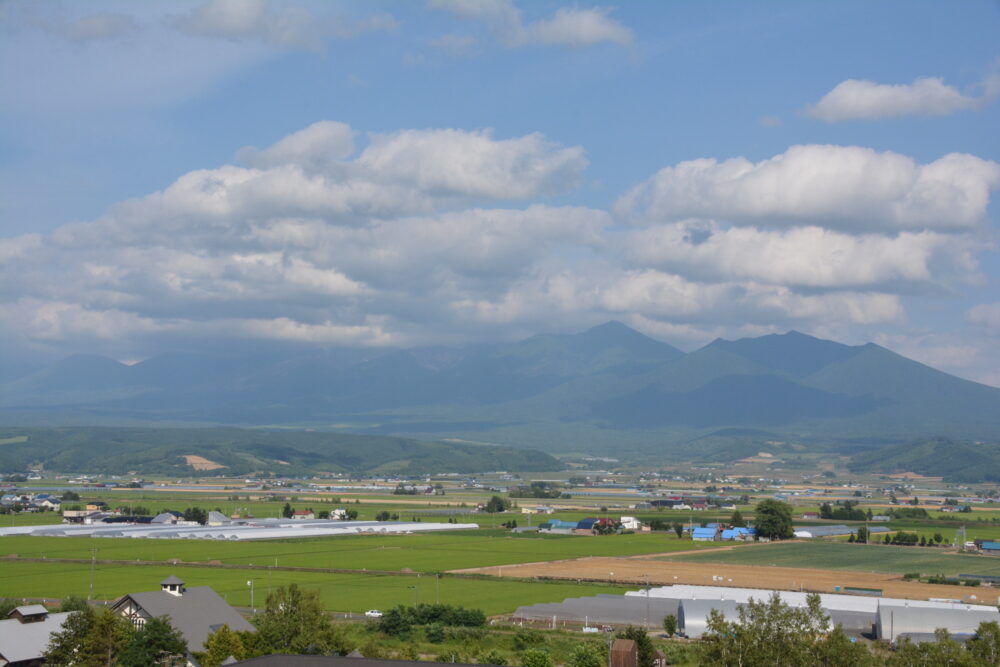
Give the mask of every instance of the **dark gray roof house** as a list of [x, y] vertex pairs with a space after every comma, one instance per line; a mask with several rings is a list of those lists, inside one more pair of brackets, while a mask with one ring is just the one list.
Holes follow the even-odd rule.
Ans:
[[51, 634], [59, 631], [71, 612], [50, 613], [43, 605], [30, 605], [16, 608], [8, 616], [6, 620], [0, 620], [0, 665], [7, 667], [33, 667], [42, 663], [43, 655], [47, 648]]
[[[166, 616], [173, 627], [181, 632], [187, 644], [189, 652], [204, 651], [204, 643], [209, 635], [225, 624], [233, 631], [252, 631], [256, 629], [209, 586], [186, 588], [183, 581], [172, 575], [160, 583], [161, 589], [157, 591], [127, 594], [112, 605], [112, 609], [129, 619], [136, 627], [143, 625], [148, 619]], [[189, 664], [198, 664], [188, 655]]]

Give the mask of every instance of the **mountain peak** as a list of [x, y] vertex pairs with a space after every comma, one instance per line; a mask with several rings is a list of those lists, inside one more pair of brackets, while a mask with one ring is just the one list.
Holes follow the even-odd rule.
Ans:
[[791, 330], [783, 334], [770, 334], [755, 338], [744, 338], [733, 341], [716, 339], [709, 346], [725, 350], [773, 370], [796, 377], [804, 377], [819, 370], [832, 363], [846, 359], [858, 353], [863, 348], [850, 346], [818, 338], [795, 330]]

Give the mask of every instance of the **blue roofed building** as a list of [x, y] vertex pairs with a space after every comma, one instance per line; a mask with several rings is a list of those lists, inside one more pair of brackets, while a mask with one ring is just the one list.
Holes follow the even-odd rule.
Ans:
[[718, 527], [694, 527], [692, 534], [693, 541], [715, 541], [719, 533]]

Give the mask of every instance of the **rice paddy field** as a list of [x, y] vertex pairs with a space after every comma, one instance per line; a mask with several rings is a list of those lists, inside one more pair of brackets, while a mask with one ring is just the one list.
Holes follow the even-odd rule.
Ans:
[[[312, 573], [276, 570], [272, 572], [174, 566], [130, 566], [97, 564], [93, 573], [93, 599], [113, 600], [127, 593], [158, 590], [160, 581], [172, 574], [181, 577], [189, 587], [208, 585], [234, 606], [251, 607], [251, 589], [247, 582], [253, 580], [255, 607], [262, 607], [270, 589], [294, 583], [303, 588], [317, 590], [326, 608], [331, 611], [361, 613], [369, 609], [386, 609], [401, 604], [439, 602], [481, 609], [489, 615], [513, 612], [520, 605], [560, 601], [568, 597], [611, 593], [620, 594], [629, 589], [623, 587], [565, 583], [528, 582], [426, 575], [390, 576]], [[70, 594], [86, 597], [90, 589], [91, 569], [89, 564], [4, 562], [0, 568], [0, 597], [62, 598]]]
[[861, 545], [825, 542], [790, 542], [754, 545], [728, 550], [718, 550], [702, 553], [679, 554], [668, 559], [704, 563], [723, 563], [737, 565], [749, 565], [859, 571], [863, 572], [941, 574], [952, 576], [960, 574], [978, 574], [1000, 576], [1000, 557], [968, 554], [949, 553], [941, 549], [912, 547]]
[[586, 556], [630, 556], [699, 549], [712, 545], [677, 539], [673, 534], [632, 534], [601, 536], [513, 536], [493, 531], [455, 531], [446, 533], [390, 536], [347, 536], [282, 541], [231, 542], [208, 540], [172, 540], [66, 537], [9, 536], [0, 538], [0, 557], [13, 554], [23, 558], [60, 558], [91, 559], [91, 549], [97, 549], [97, 560], [211, 562], [296, 567], [399, 571], [405, 568], [418, 572], [432, 572], [499, 565], [568, 559]]

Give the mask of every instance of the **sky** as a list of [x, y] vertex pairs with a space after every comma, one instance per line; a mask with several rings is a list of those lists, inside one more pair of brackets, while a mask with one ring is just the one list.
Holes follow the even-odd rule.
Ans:
[[1000, 387], [1000, 254], [996, 195], [1000, 184], [1000, 2], [575, 2], [464, 0], [325, 2], [222, 0], [183, 2], [35, 2], [0, 2], [0, 360], [8, 368], [28, 367], [76, 353], [104, 354], [129, 363], [166, 352], [359, 346], [402, 347], [516, 340], [539, 332], [575, 332], [614, 319], [688, 351], [712, 341], [796, 330], [850, 344], [872, 342], [959, 376]]

